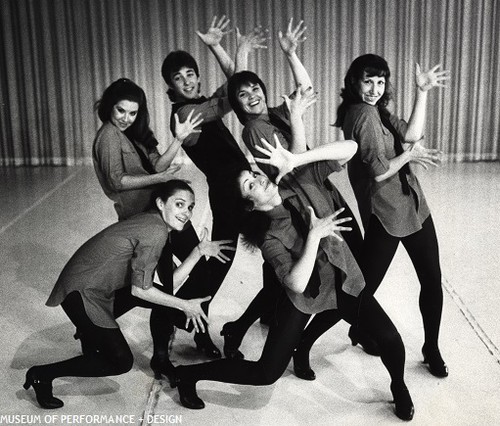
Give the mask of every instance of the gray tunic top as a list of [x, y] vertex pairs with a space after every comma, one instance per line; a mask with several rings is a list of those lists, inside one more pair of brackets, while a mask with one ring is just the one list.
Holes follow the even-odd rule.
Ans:
[[149, 175], [142, 165], [140, 157], [136, 149], [141, 149], [153, 165], [158, 160], [160, 156], [156, 148], [148, 150], [140, 144], [135, 145], [128, 139], [126, 135], [110, 122], [106, 122], [99, 130], [93, 143], [93, 159], [95, 171], [101, 186], [107, 197], [114, 201], [114, 206], [120, 220], [126, 219], [134, 215], [145, 211], [151, 208], [151, 199], [155, 186], [126, 190], [122, 189], [121, 180], [124, 175]]
[[[411, 190], [409, 195], [403, 193], [398, 173], [380, 182], [376, 182], [374, 178], [379, 175], [384, 174], [389, 168], [389, 161], [396, 156], [394, 145], [394, 137], [382, 123], [377, 107], [362, 103], [353, 105], [348, 109], [343, 127], [345, 138], [355, 140], [359, 146], [358, 151], [348, 164], [349, 178], [357, 200], [364, 228], [367, 229], [371, 214], [375, 215], [380, 221], [388, 233], [396, 237], [404, 237], [418, 231], [422, 228], [422, 224], [429, 215], [430, 211], [417, 178], [412, 171], [406, 177]], [[408, 124], [394, 115], [389, 118], [391, 123], [403, 140]]]
[[168, 237], [168, 230], [159, 213], [155, 211], [151, 211], [134, 216], [127, 220], [113, 224], [93, 237], [81, 246], [67, 263], [60, 275], [46, 303], [49, 306], [58, 306], [70, 292], [76, 291], [80, 292], [87, 315], [96, 326], [107, 328], [118, 328], [113, 313], [114, 292], [121, 288], [133, 285], [145, 289], [151, 288], [153, 281], [153, 274], [162, 251]]

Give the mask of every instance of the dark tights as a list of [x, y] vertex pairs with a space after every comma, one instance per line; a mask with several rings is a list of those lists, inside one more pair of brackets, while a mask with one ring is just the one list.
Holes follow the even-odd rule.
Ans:
[[420, 283], [421, 289], [419, 300], [419, 304], [423, 320], [425, 339], [425, 344], [429, 349], [438, 348], [438, 338], [442, 312], [443, 299], [438, 244], [432, 217], [428, 217], [424, 222], [421, 230], [403, 238], [396, 237], [389, 235], [376, 216], [372, 215], [365, 236], [361, 266], [366, 282], [366, 292], [374, 294], [381, 283], [391, 263], [400, 241], [405, 248], [414, 266]]
[[[251, 361], [240, 359], [224, 359], [212, 362], [178, 367], [177, 370], [180, 378], [188, 382], [196, 382], [200, 380], [208, 380], [239, 384], [256, 385], [266, 385], [274, 383], [283, 373], [286, 368], [299, 341], [310, 316], [299, 311], [289, 300], [287, 296], [283, 294], [278, 304], [275, 320], [271, 324], [261, 357], [258, 361]], [[382, 361], [388, 370], [394, 384], [403, 385], [405, 353], [401, 338], [394, 325], [373, 296], [366, 295], [356, 298], [348, 295], [342, 291], [338, 291], [338, 309], [325, 311], [317, 315], [308, 327], [314, 327], [311, 336], [321, 334], [328, 323], [328, 328], [341, 318], [352, 324], [357, 323], [362, 330], [370, 334], [380, 347]]]
[[[274, 313], [281, 293], [282, 287], [274, 273], [274, 271], [269, 263], [264, 262], [263, 269], [264, 286], [255, 297], [245, 311], [234, 323], [232, 329], [236, 331], [241, 336], [245, 335], [250, 327], [259, 317], [268, 312]], [[326, 312], [315, 315], [303, 332], [298, 349], [304, 353], [308, 353], [316, 340], [325, 332], [339, 321], [341, 317], [339, 313], [335, 311], [336, 313], [331, 312], [327, 314]], [[343, 232], [342, 236], [352, 253], [357, 262], [360, 262], [363, 244], [363, 239], [361, 231], [354, 217], [354, 214], [338, 192], [336, 196], [332, 199], [341, 201], [335, 203], [336, 210], [342, 207], [345, 209], [338, 217], [340, 218], [349, 217], [353, 220], [348, 224], [353, 230]]]
[[[99, 377], [123, 374], [129, 371], [133, 364], [133, 355], [120, 329], [99, 327], [92, 323], [85, 310], [81, 296], [79, 292], [71, 292], [61, 304], [63, 309], [77, 329], [84, 348], [84, 355], [75, 357], [61, 362], [40, 366], [37, 373], [40, 378], [51, 380], [57, 377], [75, 376], [82, 377]], [[152, 309], [150, 320], [151, 333], [153, 338], [154, 352], [157, 356], [166, 356], [168, 351], [168, 344], [170, 333], [166, 328], [168, 322], [168, 312], [166, 308], [143, 301], [131, 295], [129, 286], [115, 292], [114, 314], [116, 319], [135, 306], [139, 306]]]
[[[211, 300], [202, 304], [202, 308], [207, 315], [210, 303], [222, 284], [234, 260], [235, 252], [224, 252], [230, 259], [225, 264], [212, 257], [208, 261], [202, 258], [193, 269], [188, 278], [176, 294], [177, 297], [184, 299], [202, 298], [211, 295]], [[171, 232], [171, 244], [166, 245], [158, 265], [158, 274], [163, 283], [171, 282], [172, 272], [172, 253], [182, 262], [198, 244], [199, 240], [194, 229], [191, 224], [181, 232]], [[218, 195], [211, 191], [209, 195], [212, 210], [213, 220], [211, 240], [232, 240], [236, 246], [239, 234], [232, 209], [227, 207], [229, 202], [222, 195]], [[182, 311], [171, 309], [171, 315], [176, 326], [185, 329], [186, 317]], [[172, 289], [167, 287], [165, 291], [172, 294]], [[193, 328], [190, 322], [189, 331]]]

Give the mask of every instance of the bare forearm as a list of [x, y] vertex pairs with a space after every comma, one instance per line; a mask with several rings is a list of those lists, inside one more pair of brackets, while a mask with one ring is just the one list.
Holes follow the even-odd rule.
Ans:
[[307, 71], [295, 52], [291, 54], [286, 54], [286, 56], [293, 74], [296, 85], [301, 85], [303, 89], [308, 89], [306, 88], [312, 87], [312, 82], [309, 75]]
[[286, 276], [284, 284], [294, 292], [297, 293], [303, 293], [305, 290], [312, 274], [316, 259], [319, 243], [319, 239], [314, 238], [309, 235], [306, 241], [302, 255], [298, 261], [294, 265], [287, 276]]
[[350, 160], [357, 150], [357, 144], [351, 140], [347, 140], [343, 141], [337, 141], [318, 146], [310, 150], [296, 154], [296, 167], [319, 161], [328, 160], [336, 160], [342, 164]]
[[294, 154], [299, 154], [304, 152], [307, 150], [307, 146], [305, 132], [305, 127], [302, 118], [300, 114], [291, 114], [290, 119], [292, 140], [288, 150]]
[[401, 168], [410, 161], [410, 152], [411, 151], [407, 150], [400, 155], [394, 158], [389, 161], [389, 169], [383, 174], [375, 177], [375, 181], [381, 182], [398, 173]]
[[235, 71], [235, 65], [232, 59], [221, 45], [219, 44], [213, 46], [209, 46], [210, 50], [214, 55], [220, 66], [223, 72], [227, 78], [231, 77]]
[[173, 277], [173, 283], [174, 289], [177, 289], [185, 280], [191, 272], [194, 267], [202, 257], [201, 251], [198, 249], [197, 245], [188, 256], [182, 263], [179, 267], [174, 270]]
[[179, 151], [180, 147], [182, 146], [182, 142], [175, 138], [167, 149], [160, 157], [154, 166], [157, 172], [161, 172], [167, 170], [176, 156]]
[[425, 119], [427, 98], [427, 92], [419, 90], [417, 87], [415, 100], [414, 105], [408, 124], [407, 130], [405, 136], [405, 142], [415, 142], [419, 140], [423, 137], [423, 132], [425, 123]]
[[184, 300], [169, 294], [163, 292], [154, 287], [145, 290], [136, 286], [132, 286], [132, 295], [148, 302], [163, 306], [170, 307], [181, 310], [184, 310], [185, 306]]
[[174, 177], [176, 176], [163, 173], [155, 173], [157, 174], [143, 175], [124, 175], [121, 179], [121, 189], [124, 190], [139, 189], [144, 188], [168, 181], [168, 180], [176, 178]]

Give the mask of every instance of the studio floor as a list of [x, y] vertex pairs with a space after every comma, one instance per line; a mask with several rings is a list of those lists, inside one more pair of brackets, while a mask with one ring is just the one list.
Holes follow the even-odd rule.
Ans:
[[[74, 329], [61, 309], [45, 307], [45, 302], [62, 267], [82, 242], [116, 220], [112, 204], [102, 193], [91, 166], [62, 168], [0, 168], [0, 264], [0, 326], [0, 371], [3, 378], [0, 390], [0, 424], [23, 420], [25, 424], [105, 424], [106, 417], [118, 424], [249, 425], [388, 425], [402, 423], [393, 413], [388, 375], [379, 360], [350, 345], [347, 335], [348, 325], [342, 322], [319, 339], [311, 354], [311, 363], [318, 378], [312, 382], [302, 381], [293, 374], [291, 364], [277, 384], [263, 387], [242, 386], [211, 382], [199, 382], [197, 391], [206, 404], [205, 410], [191, 411], [181, 407], [176, 390], [153, 378], [148, 365], [152, 350], [147, 311], [137, 308], [119, 320], [135, 356], [134, 369], [125, 375], [93, 379], [81, 378], [63, 378], [54, 380], [54, 393], [65, 402], [65, 407], [54, 411], [41, 410], [37, 404], [32, 391], [21, 388], [27, 368], [34, 364], [47, 363], [75, 356], [80, 352], [79, 343], [73, 339]], [[431, 376], [421, 361], [422, 327], [418, 304], [419, 285], [406, 253], [401, 248], [376, 296], [398, 327], [406, 347], [406, 379], [417, 410], [412, 425], [500, 425], [500, 329], [499, 325], [500, 287], [498, 268], [500, 257], [500, 163], [496, 163], [449, 164], [420, 174], [438, 232], [445, 294], [441, 336], [441, 350], [450, 370], [450, 376], [442, 380]], [[211, 334], [215, 343], [222, 349], [221, 327], [224, 323], [238, 317], [261, 287], [261, 256], [240, 246], [232, 268], [211, 306]], [[185, 166], [180, 176], [192, 181], [198, 198], [193, 221], [198, 229], [211, 222], [206, 200], [206, 185], [202, 175], [191, 166]], [[177, 331], [171, 357], [175, 364], [196, 362], [204, 360], [195, 350], [191, 336], [183, 331]], [[257, 322], [252, 327], [241, 347], [247, 359], [258, 359], [268, 329]], [[350, 203], [354, 202], [344, 172], [333, 178]]]

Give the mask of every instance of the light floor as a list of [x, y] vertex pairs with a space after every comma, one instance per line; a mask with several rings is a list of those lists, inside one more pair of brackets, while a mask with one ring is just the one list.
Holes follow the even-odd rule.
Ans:
[[[200, 382], [197, 390], [207, 405], [203, 411], [190, 411], [180, 405], [176, 391], [154, 381], [149, 366], [151, 347], [147, 311], [137, 308], [119, 320], [136, 358], [133, 371], [121, 376], [92, 379], [65, 378], [54, 381], [54, 393], [66, 403], [62, 409], [47, 412], [37, 406], [32, 389], [25, 391], [22, 387], [26, 370], [32, 364], [50, 362], [78, 355], [80, 345], [72, 338], [73, 328], [60, 308], [47, 308], [44, 303], [61, 269], [72, 254], [84, 241], [115, 220], [112, 204], [102, 193], [91, 167], [62, 168], [0, 169], [0, 304], [0, 371], [3, 378], [0, 390], [0, 425], [16, 419], [33, 424], [105, 424], [102, 417], [67, 417], [78, 415], [109, 416], [119, 424], [157, 424], [180, 423], [186, 425], [385, 425], [402, 423], [393, 414], [388, 376], [379, 359], [367, 355], [358, 347], [352, 347], [347, 338], [347, 324], [341, 323], [322, 337], [312, 351], [311, 362], [317, 374], [316, 382], [305, 382], [295, 377], [290, 366], [275, 386], [250, 387], [211, 382]], [[422, 328], [418, 305], [418, 282], [405, 252], [399, 251], [377, 296], [397, 326], [405, 342], [407, 357], [407, 382], [417, 410], [412, 425], [500, 425], [500, 329], [499, 325], [500, 287], [498, 268], [500, 249], [500, 225], [497, 217], [500, 206], [500, 163], [448, 164], [425, 173], [421, 178], [438, 229], [445, 295], [440, 349], [450, 368], [450, 376], [442, 380], [431, 376], [421, 362]], [[211, 306], [211, 335], [221, 348], [223, 339], [218, 334], [223, 323], [238, 317], [261, 287], [260, 255], [239, 249], [233, 267]], [[206, 184], [198, 172], [189, 167], [182, 173], [193, 182], [198, 197], [194, 221], [198, 228], [210, 219], [206, 204]], [[172, 357], [175, 363], [201, 362], [188, 333], [177, 331]], [[248, 359], [258, 359], [267, 330], [256, 322], [243, 342], [242, 349]], [[334, 178], [349, 202], [353, 200], [344, 173]]]

